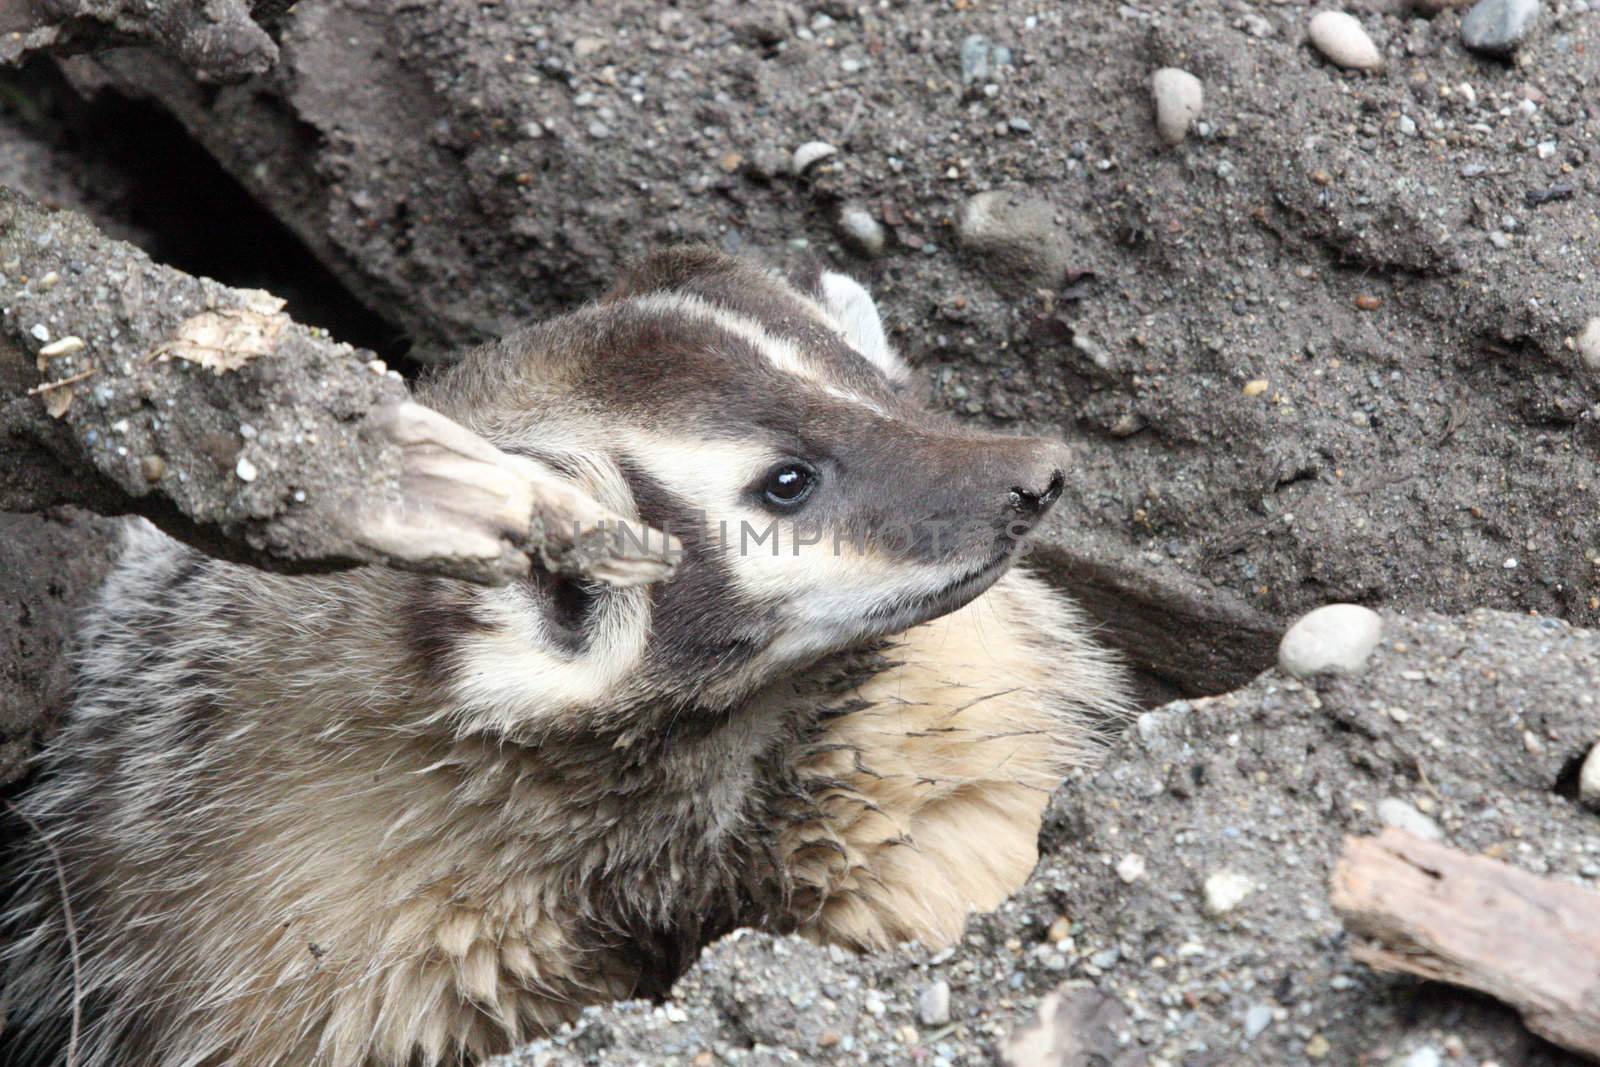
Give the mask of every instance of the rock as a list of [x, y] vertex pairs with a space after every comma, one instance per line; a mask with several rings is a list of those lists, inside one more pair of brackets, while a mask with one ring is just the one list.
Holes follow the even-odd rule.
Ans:
[[1481, 0], [1463, 17], [1460, 31], [1463, 45], [1470, 50], [1486, 55], [1502, 57], [1512, 55], [1520, 45], [1539, 15], [1540, 7], [1538, 0]]
[[1129, 853], [1117, 864], [1116, 871], [1119, 878], [1125, 883], [1131, 884], [1143, 878], [1147, 870], [1146, 863], [1141, 855]]
[[1344, 12], [1324, 11], [1312, 18], [1307, 31], [1311, 42], [1329, 61], [1343, 68], [1376, 72], [1384, 66], [1383, 58], [1376, 45], [1356, 18]]
[[794, 151], [791, 162], [792, 172], [796, 175], [802, 175], [814, 165], [838, 153], [838, 149], [832, 145], [821, 141], [812, 141], [803, 144]]
[[239, 480], [248, 483], [254, 481], [258, 475], [258, 467], [246, 457], [239, 457], [235, 469], [235, 473]]
[[1443, 832], [1435, 821], [1404, 800], [1396, 797], [1386, 797], [1377, 804], [1376, 815], [1383, 825], [1402, 830], [1426, 840], [1438, 841], [1443, 839]]
[[1579, 798], [1583, 804], [1593, 810], [1600, 811], [1600, 743], [1596, 743], [1590, 750], [1581, 767], [1578, 786]]
[[926, 987], [919, 996], [917, 1003], [917, 1017], [922, 1026], [930, 1029], [945, 1026], [950, 1020], [950, 988], [948, 982], [939, 979]]
[[1433, 1047], [1425, 1045], [1396, 1061], [1396, 1067], [1441, 1067], [1442, 1061], [1441, 1053]]
[[1077, 1067], [1096, 1063], [1110, 1067], [1132, 1067], [1147, 1061], [1138, 1048], [1123, 1044], [1118, 1035], [1128, 1027], [1128, 1013], [1118, 1000], [1095, 988], [1078, 983], [1065, 983], [1040, 1001], [1034, 1015], [1012, 1032], [1001, 1050], [1000, 1063], [1005, 1067]]
[[1155, 110], [1157, 131], [1163, 141], [1170, 145], [1181, 143], [1203, 110], [1203, 88], [1201, 82], [1193, 75], [1183, 69], [1167, 67], [1156, 71], [1151, 79], [1151, 89]]
[[1578, 350], [1584, 362], [1590, 369], [1600, 371], [1600, 315], [1590, 319], [1578, 340]]
[[1009, 48], [994, 45], [985, 35], [973, 34], [963, 39], [959, 53], [962, 82], [965, 87], [993, 81], [999, 67], [1010, 65], [1011, 53]]
[[962, 248], [979, 259], [984, 270], [997, 285], [1030, 294], [1036, 288], [1054, 289], [1061, 284], [1070, 265], [1070, 251], [1065, 237], [1055, 220], [1056, 210], [1050, 202], [1020, 189], [1003, 189], [980, 193], [970, 198], [962, 208], [957, 237]]
[[1273, 1019], [1273, 1010], [1271, 1004], [1257, 1003], [1250, 1006], [1247, 1011], [1244, 1022], [1245, 1035], [1247, 1040], [1254, 1040], [1270, 1025]]
[[1233, 910], [1254, 891], [1255, 886], [1247, 876], [1231, 870], [1221, 870], [1208, 877], [1203, 884], [1205, 911], [1214, 916], [1221, 916]]
[[1289, 628], [1279, 645], [1278, 662], [1281, 671], [1296, 677], [1305, 677], [1324, 672], [1359, 673], [1381, 637], [1383, 619], [1375, 612], [1359, 605], [1335, 604], [1319, 608], [1302, 617]]
[[842, 237], [859, 251], [874, 258], [882, 254], [887, 243], [883, 227], [865, 206], [857, 202], [848, 202], [840, 210], [837, 221], [838, 228]]

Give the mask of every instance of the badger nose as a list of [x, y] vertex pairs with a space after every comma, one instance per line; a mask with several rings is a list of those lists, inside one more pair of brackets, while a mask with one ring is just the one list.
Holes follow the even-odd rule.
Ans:
[[1009, 504], [1011, 509], [1031, 525], [1041, 519], [1061, 495], [1065, 481], [1063, 471], [1054, 468], [1049, 474], [1047, 483], [1041, 486], [1013, 486], [1009, 492]]

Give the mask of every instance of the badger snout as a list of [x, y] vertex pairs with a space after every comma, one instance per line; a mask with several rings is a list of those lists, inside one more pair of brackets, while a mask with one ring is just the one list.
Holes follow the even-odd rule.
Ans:
[[1058, 442], [1039, 439], [1021, 439], [1018, 443], [1022, 467], [1012, 477], [1004, 499], [1004, 518], [1008, 529], [1016, 533], [1025, 533], [1032, 530], [1048, 513], [1062, 495], [1065, 487], [1068, 457], [1066, 448]]
[[1011, 510], [1018, 514], [1036, 521], [1046, 514], [1061, 494], [1065, 481], [1063, 472], [1058, 469], [1051, 472], [1048, 483], [1042, 490], [1036, 490], [1022, 486], [1013, 486], [1010, 491], [1008, 501]]

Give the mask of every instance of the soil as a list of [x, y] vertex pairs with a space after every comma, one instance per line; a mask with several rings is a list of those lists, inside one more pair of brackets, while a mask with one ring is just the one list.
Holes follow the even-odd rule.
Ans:
[[[86, 210], [186, 269], [280, 290], [295, 313], [421, 368], [522, 318], [559, 312], [601, 292], [629, 258], [688, 239], [782, 263], [815, 256], [865, 279], [936, 404], [984, 424], [1063, 435], [1081, 459], [1033, 562], [1087, 605], [1139, 674], [1147, 703], [1234, 691], [1153, 711], [1101, 774], [1070, 782], [1055, 802], [1044, 864], [1027, 889], [941, 963], [917, 954], [859, 960], [753, 934], [716, 945], [669, 1005], [610, 1008], [522, 1062], [982, 1062], [1063, 978], [1089, 984], [1063, 996], [1063, 1013], [1109, 1021], [1100, 1055], [1178, 1064], [1301, 1063], [1325, 1041], [1322, 1062], [1520, 1064], [1570, 1063], [1488, 1001], [1372, 974], [1347, 964], [1324, 885], [1341, 833], [1370, 831], [1379, 799], [1429, 803], [1452, 843], [1593, 884], [1600, 871], [1595, 820], [1554, 790], [1600, 730], [1590, 627], [1600, 621], [1600, 388], [1576, 341], [1599, 308], [1600, 8], [1551, 1], [1511, 62], [1464, 51], [1456, 9], [1424, 19], [1390, 0], [1351, 4], [1387, 61], [1376, 75], [1338, 71], [1305, 43], [1309, 4], [1259, 0], [1038, 4], [1024, 0], [663, 5], [627, 0], [558, 5], [326, 0], [257, 12], [280, 50], [277, 68], [236, 86], [199, 85], [173, 60], [133, 49], [64, 61], [65, 77], [98, 106], [170, 113], [158, 152], [188, 137], [183, 168], [197, 195], [231, 182], [282, 255], [259, 257], [219, 215], [198, 228], [226, 249], [166, 238], [174, 224], [131, 218], [138, 169], [86, 142], [76, 106], [0, 125], [5, 181]], [[1389, 612], [1389, 643], [1368, 676], [1307, 687], [1262, 671], [1291, 618], [1327, 601], [1359, 601]], [[1175, 148], [1156, 137], [1147, 79], [1171, 64], [1204, 82], [1203, 124]], [[1226, 922], [1204, 915], [1195, 886], [1225, 865], [1258, 887]], [[954, 1029], [913, 1026], [913, 1000], [940, 977], [951, 985]], [[992, 189], [1013, 193], [983, 240], [961, 239], [964, 205]], [[14, 119], [41, 98], [38, 70], [13, 80], [6, 113]], [[816, 140], [838, 151], [796, 174], [794, 150]], [[1146, 859], [1145, 877], [1125, 884], [1113, 868], [1130, 851]], [[41, 586], [56, 565], [17, 559], [14, 572]], [[283, 285], [247, 274], [262, 257], [278, 261]], [[29, 639], [66, 639], [65, 615]], [[1046, 934], [1064, 914], [1069, 945]]]

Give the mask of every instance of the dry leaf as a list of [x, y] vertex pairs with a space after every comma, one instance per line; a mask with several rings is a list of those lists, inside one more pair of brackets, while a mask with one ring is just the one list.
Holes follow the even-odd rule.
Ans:
[[173, 339], [161, 345], [152, 353], [153, 357], [174, 356], [209, 368], [219, 374], [239, 369], [252, 359], [273, 352], [290, 318], [276, 309], [283, 303], [267, 294], [252, 290], [246, 301], [252, 306], [201, 312], [182, 323]]
[[70, 408], [74, 398], [74, 391], [69, 385], [42, 394], [46, 411], [52, 418], [59, 419], [63, 417]]

